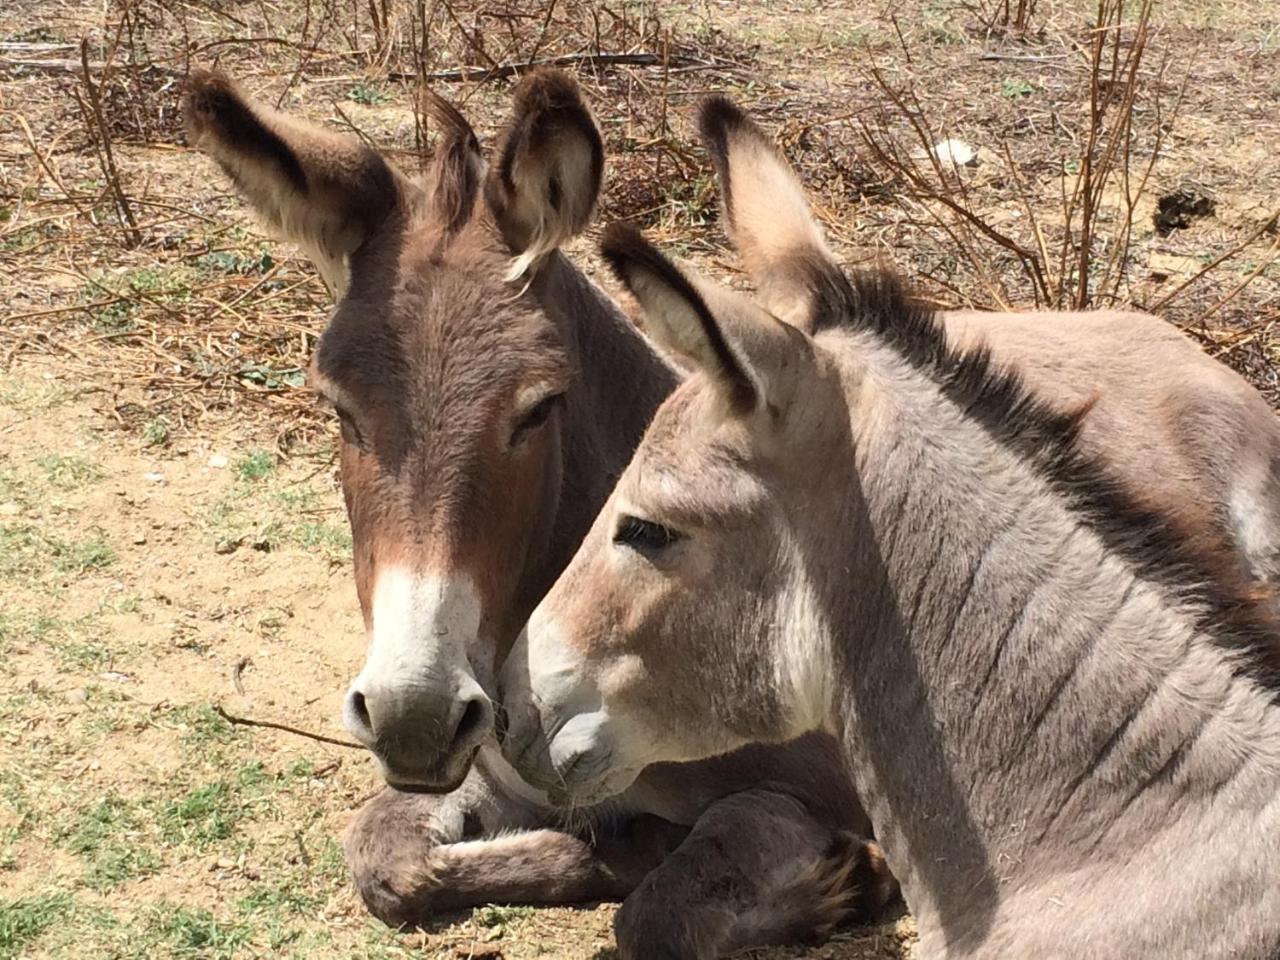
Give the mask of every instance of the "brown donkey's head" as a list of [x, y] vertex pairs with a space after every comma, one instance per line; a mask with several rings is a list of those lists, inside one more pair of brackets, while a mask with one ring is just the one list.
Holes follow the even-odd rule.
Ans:
[[503, 750], [524, 776], [564, 802], [585, 803], [624, 790], [644, 766], [657, 761], [693, 760], [753, 741], [785, 739], [826, 723], [831, 695], [822, 607], [806, 577], [797, 538], [843, 524], [840, 517], [821, 517], [827, 487], [849, 472], [833, 458], [851, 455], [843, 383], [829, 358], [808, 335], [847, 309], [847, 281], [826, 248], [791, 168], [758, 129], [726, 101], [714, 99], [702, 108], [702, 133], [718, 165], [732, 237], [760, 290], [759, 300], [729, 291], [668, 260], [626, 224], [606, 231], [604, 256], [645, 309], [648, 332], [665, 347], [689, 360], [697, 372], [662, 405], [633, 459], [569, 567], [533, 614], [503, 670], [502, 690], [511, 721]]
[[190, 141], [217, 161], [258, 213], [286, 237], [303, 245], [338, 301], [312, 360], [311, 381], [341, 419], [341, 478], [353, 535], [356, 582], [368, 636], [367, 662], [347, 693], [346, 724], [380, 759], [389, 782], [408, 788], [443, 790], [457, 785], [493, 722], [492, 673], [543, 588], [550, 531], [560, 493], [562, 401], [574, 370], [564, 332], [540, 308], [536, 291], [560, 244], [586, 226], [599, 189], [603, 160], [602, 142], [574, 81], [558, 72], [528, 76], [516, 90], [514, 115], [487, 165], [472, 129], [454, 109], [435, 97], [426, 106], [443, 131], [430, 169], [421, 180], [404, 177], [376, 152], [358, 142], [251, 102], [220, 74], [197, 70], [190, 79], [184, 109]]

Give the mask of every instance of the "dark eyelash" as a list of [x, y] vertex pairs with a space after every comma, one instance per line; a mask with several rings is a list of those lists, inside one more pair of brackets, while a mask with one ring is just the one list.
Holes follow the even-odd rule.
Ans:
[[628, 516], [622, 519], [614, 537], [614, 542], [645, 553], [656, 552], [664, 549], [679, 541], [683, 537], [680, 533], [660, 524], [634, 517]]
[[523, 438], [526, 434], [540, 426], [548, 420], [551, 414], [564, 398], [564, 393], [547, 396], [530, 410], [518, 424], [513, 432], [512, 439], [513, 444]]

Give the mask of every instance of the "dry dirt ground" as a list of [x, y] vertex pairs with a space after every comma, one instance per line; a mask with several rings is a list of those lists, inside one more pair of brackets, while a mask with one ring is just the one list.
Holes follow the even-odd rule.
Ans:
[[[144, 0], [84, 5], [11, 0], [0, 9], [0, 576], [0, 957], [610, 957], [610, 905], [573, 909], [483, 908], [415, 934], [392, 933], [367, 918], [348, 885], [336, 838], [378, 779], [362, 753], [280, 732], [231, 726], [213, 708], [339, 737], [339, 697], [363, 656], [346, 527], [334, 473], [333, 430], [301, 384], [307, 355], [325, 318], [325, 290], [295, 252], [259, 233], [212, 164], [186, 150], [173, 112], [185, 63], [219, 61], [254, 93], [327, 123], [356, 128], [412, 166], [419, 144], [409, 73], [603, 51], [658, 51], [660, 64], [581, 69], [609, 142], [613, 175], [603, 213], [636, 217], [709, 270], [732, 276], [704, 160], [689, 141], [687, 115], [700, 92], [725, 88], [747, 102], [789, 145], [843, 254], [896, 260], [940, 300], [1030, 303], [1033, 293], [1005, 250], [983, 246], [977, 265], [963, 257], [924, 203], [903, 202], [904, 183], [863, 149], [866, 130], [911, 140], [866, 71], [876, 65], [897, 89], [911, 88], [932, 125], [979, 147], [981, 164], [965, 174], [966, 203], [986, 222], [1028, 243], [1029, 211], [1038, 211], [1051, 242], [1061, 231], [1060, 188], [1080, 156], [1085, 82], [1079, 45], [1094, 4], [1041, 2], [1027, 31], [982, 24], [1002, 4], [915, 0], [894, 3], [428, 4]], [[1172, 0], [1157, 5], [1132, 145], [1137, 170], [1162, 136], [1115, 295], [1165, 311], [1275, 398], [1280, 283], [1274, 215], [1280, 203], [1280, 6], [1226, 0]], [[864, 960], [910, 955], [910, 920], [845, 933], [824, 947], [759, 955]], [[508, 79], [436, 81], [490, 135], [505, 116]], [[1165, 236], [1151, 227], [1157, 196], [1181, 190], [1212, 198], [1215, 207]], [[87, 85], [78, 71], [82, 35], [88, 59], [114, 65]], [[1100, 216], [1103, 234], [1116, 226], [1115, 195]], [[1020, 176], [1000, 166], [1006, 145]], [[589, 263], [589, 238], [574, 251]]]

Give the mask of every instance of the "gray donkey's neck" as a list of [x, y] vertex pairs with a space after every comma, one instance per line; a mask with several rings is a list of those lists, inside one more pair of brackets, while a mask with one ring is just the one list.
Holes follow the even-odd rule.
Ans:
[[[836, 704], [858, 787], [921, 928], [924, 956], [1216, 956], [1229, 943], [1240, 957], [1273, 957], [1280, 938], [1274, 878], [1280, 869], [1280, 837], [1273, 799], [1280, 791], [1280, 717], [1269, 690], [1240, 673], [1240, 662], [1213, 641], [1201, 609], [1116, 547], [1116, 535], [1065, 494], [1026, 452], [977, 421], [971, 405], [903, 359], [900, 352], [865, 333], [833, 340], [856, 375], [852, 447], [860, 492], [832, 488], [845, 505], [845, 544], [832, 544], [829, 518], [811, 539], [813, 551], [841, 549], [858, 584], [854, 601], [844, 571], [825, 587], [836, 623], [848, 623], [835, 665], [848, 682]], [[1205, 910], [1221, 912], [1223, 928], [1204, 921]]]

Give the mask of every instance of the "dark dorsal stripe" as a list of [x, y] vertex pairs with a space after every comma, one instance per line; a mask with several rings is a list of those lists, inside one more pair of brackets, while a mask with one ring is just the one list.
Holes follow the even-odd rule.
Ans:
[[1139, 577], [1163, 585], [1171, 596], [1185, 598], [1201, 610], [1198, 627], [1233, 659], [1237, 672], [1249, 676], [1280, 699], [1280, 632], [1266, 609], [1233, 574], [1220, 545], [1201, 543], [1180, 528], [1177, 516], [1141, 503], [1103, 462], [1082, 452], [1079, 439], [1081, 414], [1061, 414], [1027, 388], [1018, 372], [995, 362], [986, 347], [964, 351], [951, 346], [936, 313], [911, 299], [899, 278], [887, 271], [862, 272], [851, 278], [827, 263], [812, 278], [815, 291], [829, 307], [839, 301], [839, 310], [820, 317], [820, 328], [842, 328], [869, 332], [894, 349], [912, 367], [938, 384], [944, 395], [999, 442], [1030, 463], [1113, 552], [1130, 563]]

